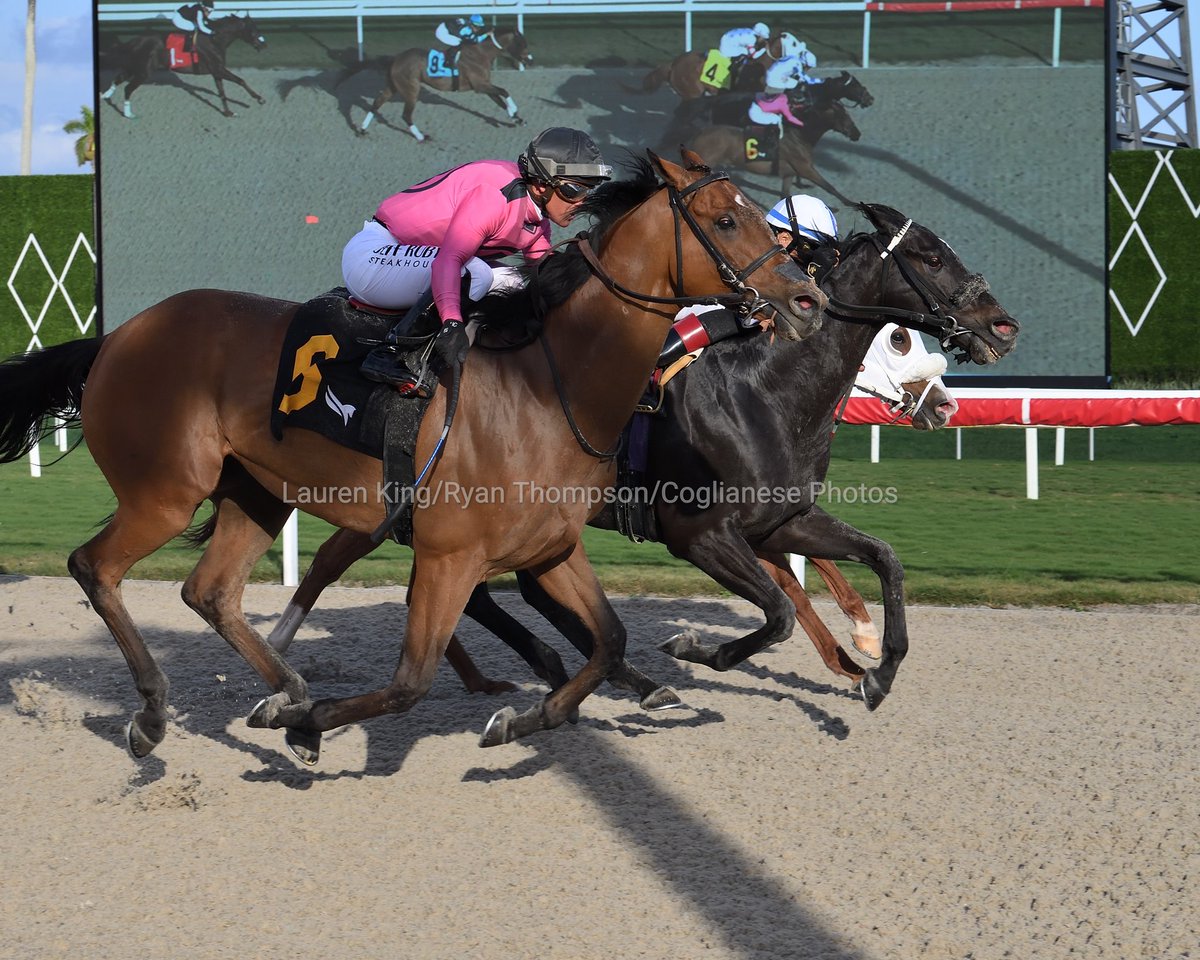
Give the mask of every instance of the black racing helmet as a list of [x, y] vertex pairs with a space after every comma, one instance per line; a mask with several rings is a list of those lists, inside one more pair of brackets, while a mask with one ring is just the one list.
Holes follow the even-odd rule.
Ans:
[[545, 129], [533, 139], [517, 160], [523, 179], [550, 183], [563, 179], [590, 181], [601, 181], [611, 179], [612, 167], [603, 163], [599, 149], [587, 134], [579, 130], [563, 127], [553, 127]]

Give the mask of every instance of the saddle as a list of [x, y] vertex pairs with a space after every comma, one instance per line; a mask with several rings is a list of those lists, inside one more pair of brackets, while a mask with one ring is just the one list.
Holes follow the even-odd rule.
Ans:
[[168, 59], [168, 67], [172, 70], [183, 70], [188, 69], [196, 65], [199, 59], [198, 54], [194, 52], [190, 34], [172, 32], [167, 35], [165, 43]]
[[460, 74], [456, 68], [458, 50], [454, 51], [449, 57], [441, 49], [433, 48], [429, 50], [427, 60], [426, 71], [428, 78], [457, 78]]
[[[285, 429], [308, 429], [338, 444], [384, 462], [384, 482], [381, 491], [361, 491], [363, 497], [381, 494], [388, 512], [397, 502], [406, 505], [390, 535], [399, 543], [411, 544], [415, 444], [430, 398], [403, 397], [389, 385], [372, 383], [361, 376], [359, 369], [366, 353], [383, 338], [396, 320], [396, 316], [360, 309], [343, 288], [336, 288], [299, 306], [285, 336], [272, 397], [270, 425], [274, 439], [281, 440]], [[406, 332], [401, 342], [406, 349], [423, 351], [437, 333], [436, 317], [431, 322], [427, 312]], [[297, 503], [302, 502], [303, 492], [298, 491]]]
[[726, 91], [730, 89], [732, 80], [731, 66], [732, 60], [714, 48], [709, 50], [708, 54], [701, 68], [700, 81], [703, 86], [713, 91]]
[[764, 160], [777, 161], [778, 146], [780, 138], [778, 129], [772, 126], [749, 124], [742, 127], [742, 139], [745, 157], [746, 161]]

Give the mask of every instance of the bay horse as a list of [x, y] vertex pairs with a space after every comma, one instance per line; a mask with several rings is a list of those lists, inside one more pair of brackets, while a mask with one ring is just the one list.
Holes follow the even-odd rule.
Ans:
[[[221, 102], [221, 111], [225, 117], [233, 117], [224, 88], [224, 80], [239, 84], [259, 105], [266, 101], [241, 78], [228, 69], [226, 62], [227, 48], [236, 40], [244, 41], [256, 50], [262, 49], [267, 43], [250, 16], [232, 15], [211, 20], [212, 34], [197, 33], [195, 44], [196, 63], [189, 68], [173, 71], [212, 76]], [[106, 59], [116, 63], [116, 72], [110, 85], [100, 96], [110, 104], [118, 86], [125, 84], [124, 101], [121, 111], [126, 118], [133, 119], [131, 100], [134, 91], [149, 79], [153, 72], [170, 69], [169, 56], [164, 35], [157, 33], [135, 38], [111, 50]]]
[[[533, 58], [524, 35], [518, 30], [505, 28], [494, 31], [486, 41], [461, 47], [457, 63], [458, 77], [428, 77], [427, 70], [429, 50], [424, 48], [409, 48], [393, 58], [386, 67], [386, 86], [376, 97], [356, 133], [363, 135], [382, 106], [398, 95], [404, 102], [403, 120], [409, 131], [419, 143], [427, 137], [415, 124], [413, 117], [422, 82], [435, 90], [446, 92], [474, 91], [485, 95], [506, 111], [507, 116], [520, 126], [525, 121], [518, 116], [518, 107], [507, 90], [493, 83], [491, 77], [492, 67], [497, 57], [503, 54], [519, 65], [529, 64]], [[338, 84], [364, 67], [356, 67], [341, 74]]]
[[[837, 266], [821, 281], [832, 303], [823, 328], [802, 343], [773, 343], [767, 335], [733, 338], [708, 347], [704, 357], [673, 380], [666, 390], [665, 418], [652, 420], [645, 487], [678, 490], [770, 488], [796, 492], [784, 500], [719, 502], [702, 509], [681, 501], [655, 504], [659, 538], [675, 556], [691, 561], [725, 588], [765, 610], [767, 625], [743, 638], [713, 647], [688, 632], [669, 639], [663, 647], [675, 656], [724, 670], [792, 634], [792, 617], [801, 623], [830, 670], [853, 681], [872, 711], [885, 699], [907, 647], [901, 567], [890, 546], [830, 516], [817, 503], [828, 466], [836, 414], [872, 341], [890, 319], [935, 332], [944, 344], [981, 364], [994, 362], [1013, 348], [1020, 327], [939, 236], [886, 206], [866, 204], [858, 206], [875, 229], [846, 239]], [[274, 647], [285, 649], [322, 589], [373, 548], [369, 540], [351, 531], [338, 531], [321, 548], [269, 639]], [[481, 583], [464, 612], [505, 639], [553, 688], [566, 681], [559, 656], [493, 602]], [[787, 560], [793, 552], [809, 557], [855, 625], [855, 646], [881, 663], [866, 672], [843, 651], [813, 609]], [[882, 650], [862, 600], [832, 563], [843, 558], [868, 564], [881, 579], [885, 614]], [[587, 655], [590, 648], [576, 618], [557, 604], [523, 571], [517, 575], [523, 596]], [[677, 696], [625, 662], [609, 681], [639, 694], [646, 710], [678, 705]], [[620, 528], [610, 504], [588, 521], [595, 528]], [[944, 425], [954, 406], [947, 396], [929, 426]], [[482, 688], [454, 663], [469, 689]], [[608, 469], [607, 484], [616, 483], [616, 468]]]
[[[681, 53], [668, 63], [663, 64], [644, 76], [639, 87], [622, 84], [625, 90], [632, 93], [652, 93], [667, 82], [684, 102], [712, 94], [714, 89], [703, 82], [702, 72], [710, 52], [709, 47]], [[783, 32], [770, 39], [764, 56], [744, 62], [731, 87], [732, 92], [757, 92], [762, 90], [767, 65], [784, 57], [799, 43], [791, 33]]]
[[203, 500], [216, 504], [212, 537], [182, 589], [183, 597], [275, 690], [250, 713], [251, 726], [285, 729], [285, 741], [302, 763], [316, 762], [322, 732], [386, 713], [405, 713], [425, 695], [466, 601], [477, 583], [509, 570], [524, 568], [589, 631], [594, 654], [577, 674], [525, 714], [499, 710], [485, 727], [481, 745], [490, 746], [562, 724], [622, 659], [626, 632], [605, 597], [578, 539], [592, 502], [518, 496], [527, 484], [587, 493], [608, 475], [607, 450], [633, 412], [674, 315], [659, 304], [684, 296], [729, 304], [752, 315], [771, 308], [782, 341], [811, 335], [820, 324], [827, 297], [778, 248], [760, 211], [722, 174], [711, 173], [697, 155], [684, 151], [684, 167], [650, 154], [633, 179], [605, 184], [584, 201], [597, 226], [539, 265], [534, 290], [517, 290], [491, 308], [501, 315], [544, 316], [538, 343], [498, 356], [474, 350], [463, 368], [453, 432], [439, 440], [447, 400], [440, 390], [416, 439], [416, 461], [427, 464], [430, 490], [447, 481], [468, 489], [507, 492], [466, 508], [438, 497], [417, 504], [413, 518], [414, 567], [402, 651], [393, 677], [381, 688], [361, 695], [312, 701], [305, 680], [248, 624], [240, 606], [251, 567], [275, 539], [292, 508], [288, 491], [340, 491], [339, 495], [303, 496], [304, 509], [342, 528], [369, 535], [387, 514], [381, 462], [296, 428], [275, 439], [268, 423], [278, 357], [297, 304], [247, 293], [192, 289], [148, 308], [101, 339], [75, 341], [0, 363], [0, 463], [27, 452], [47, 416], [78, 408], [88, 448], [117, 498], [117, 509], [102, 531], [71, 554], [67, 566], [120, 646], [143, 702], [127, 728], [126, 743], [135, 757], [145, 757], [166, 735], [168, 683], [120, 598], [120, 584], [129, 567], [186, 530]]
[[790, 194], [806, 181], [820, 187], [844, 204], [853, 205], [852, 201], [836, 189], [815, 167], [813, 157], [816, 145], [827, 132], [835, 131], [855, 143], [861, 138], [861, 132], [842, 103], [834, 99], [808, 106], [802, 113], [803, 128], [785, 122], [781, 138], [773, 128], [759, 127], [756, 134], [748, 138], [746, 131], [750, 124], [748, 116], [742, 125], [721, 125], [705, 128], [685, 141], [689, 147], [712, 157], [714, 163], [739, 168], [758, 173], [778, 172], [781, 178], [780, 195]]

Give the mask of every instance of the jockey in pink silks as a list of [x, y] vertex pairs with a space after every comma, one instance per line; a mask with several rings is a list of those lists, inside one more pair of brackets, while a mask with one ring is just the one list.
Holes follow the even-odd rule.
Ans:
[[479, 300], [491, 290], [516, 283], [516, 270], [489, 262], [516, 253], [535, 260], [550, 252], [551, 223], [566, 227], [591, 189], [611, 177], [611, 167], [603, 163], [598, 148], [587, 134], [570, 128], [552, 127], [535, 136], [517, 162], [481, 159], [439, 174], [385, 199], [359, 232], [345, 245], [342, 262], [344, 282], [352, 297], [368, 305], [390, 309], [411, 308], [406, 316], [367, 357], [361, 370], [369, 379], [400, 385], [408, 377], [396, 347], [396, 330], [434, 301], [442, 323], [433, 351], [449, 366], [464, 360], [469, 344], [461, 310], [464, 278], [469, 278], [469, 298]]

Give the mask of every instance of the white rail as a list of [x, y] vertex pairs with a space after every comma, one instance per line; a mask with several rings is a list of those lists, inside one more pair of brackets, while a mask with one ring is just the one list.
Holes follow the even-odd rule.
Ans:
[[[294, 19], [353, 18], [356, 22], [360, 61], [363, 56], [364, 19], [372, 17], [444, 17], [477, 13], [494, 16], [516, 16], [518, 30], [525, 31], [525, 15], [589, 15], [663, 13], [682, 14], [684, 33], [683, 51], [692, 50], [693, 14], [737, 12], [741, 19], [760, 19], [766, 14], [800, 16], [802, 12], [841, 12], [862, 14], [864, 26], [864, 63], [869, 56], [868, 23], [865, 0], [690, 0], [483, 0], [479, 2], [458, 4], [434, 4], [426, 0], [245, 0], [229, 8], [239, 14], [248, 14], [257, 19]], [[97, 17], [101, 22], [150, 20], [170, 17], [180, 3], [151, 2], [147, 3], [100, 3]]]

